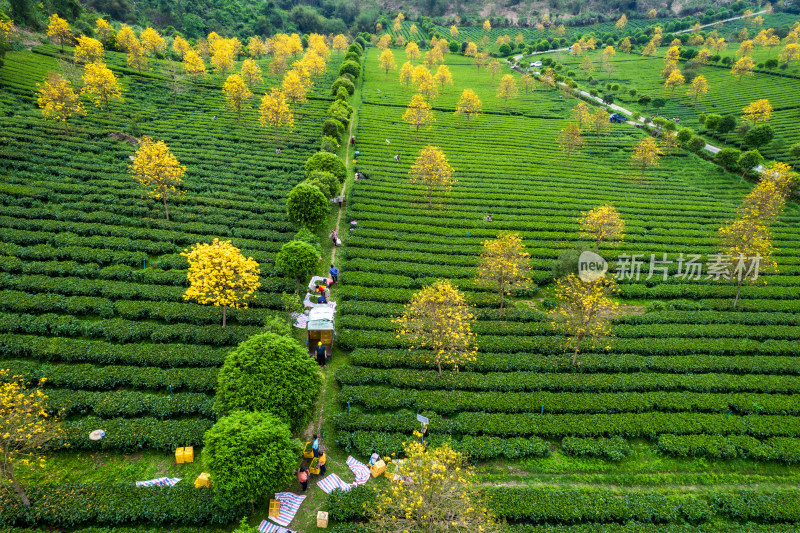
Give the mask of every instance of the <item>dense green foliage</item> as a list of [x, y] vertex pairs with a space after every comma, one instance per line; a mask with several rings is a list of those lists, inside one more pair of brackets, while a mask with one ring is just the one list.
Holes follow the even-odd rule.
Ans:
[[295, 339], [270, 333], [250, 337], [230, 352], [218, 374], [218, 382], [214, 406], [216, 412], [225, 415], [235, 411], [263, 411], [270, 412], [292, 428], [300, 427], [306, 420], [321, 387], [322, 379], [317, 366]]
[[317, 229], [325, 221], [330, 205], [326, 196], [318, 187], [309, 182], [305, 182], [297, 185], [291, 190], [287, 198], [287, 214], [290, 221], [300, 227], [307, 227], [311, 229]]
[[204, 468], [212, 474], [214, 501], [223, 508], [235, 508], [278, 491], [289, 482], [301, 451], [300, 443], [292, 437], [289, 427], [278, 418], [267, 412], [250, 412], [236, 411], [219, 419], [214, 426], [204, 434], [202, 459]]

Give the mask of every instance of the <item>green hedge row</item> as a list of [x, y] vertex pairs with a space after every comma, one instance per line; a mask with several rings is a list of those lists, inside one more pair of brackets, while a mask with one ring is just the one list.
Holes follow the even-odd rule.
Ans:
[[655, 391], [736, 392], [793, 393], [800, 392], [800, 384], [794, 376], [710, 374], [684, 375], [635, 372], [623, 374], [577, 373], [570, 374], [562, 373], [515, 372], [503, 373], [443, 372], [442, 377], [434, 370], [429, 371], [402, 369], [377, 369], [361, 367], [342, 367], [336, 371], [336, 378], [342, 385], [377, 385], [381, 384], [403, 389], [494, 391], [498, 392], [527, 391], [615, 392], [622, 391]]
[[[24, 231], [37, 233], [56, 246], [72, 244], [78, 236], [95, 238], [99, 248], [132, 251], [138, 248], [147, 253], [157, 255], [180, 252], [180, 248], [196, 243], [209, 240], [209, 235], [233, 238], [237, 247], [271, 250], [279, 249], [282, 242], [290, 238], [289, 234], [268, 230], [239, 229], [236, 236], [228, 235], [230, 231], [220, 236], [216, 230], [200, 234], [190, 232], [187, 228], [183, 231], [135, 227], [120, 225], [118, 220], [107, 224], [96, 222], [77, 222], [44, 218], [21, 218], [14, 216], [0, 216], [0, 228], [9, 231]], [[249, 238], [242, 234], [249, 234]]]
[[[611, 334], [618, 339], [667, 338], [743, 338], [759, 340], [779, 339], [792, 340], [800, 338], [800, 327], [784, 325], [761, 325], [728, 323], [716, 324], [692, 324], [656, 323], [652, 324], [616, 325], [612, 327]], [[488, 336], [559, 336], [558, 332], [550, 322], [513, 322], [485, 320], [474, 323], [473, 330], [479, 337]], [[349, 329], [392, 332], [397, 328], [390, 318], [381, 318], [352, 315], [343, 317], [338, 325], [345, 330]]]
[[[183, 288], [119, 281], [87, 279], [72, 277], [55, 278], [41, 275], [24, 275], [16, 276], [5, 273], [0, 276], [0, 288], [33, 293], [51, 293], [72, 296], [99, 296], [114, 300], [139, 300], [161, 302], [184, 302], [183, 295], [185, 291]], [[259, 292], [254, 300], [249, 303], [250, 307], [267, 307], [280, 308], [280, 295]]]
[[530, 393], [510, 392], [499, 394], [491, 392], [437, 391], [401, 389], [381, 386], [344, 386], [339, 393], [340, 404], [350, 404], [372, 410], [389, 409], [431, 410], [441, 415], [448, 416], [464, 411], [515, 413], [538, 412], [542, 410], [548, 413], [612, 413], [661, 411], [668, 412], [693, 411], [726, 413], [730, 410], [742, 414], [789, 414], [800, 415], [800, 397], [796, 395], [756, 394], [739, 393], [723, 394], [684, 392], [632, 392], [606, 393], [534, 392]]
[[789, 437], [775, 437], [762, 441], [747, 435], [733, 435], [727, 436], [702, 434], [689, 436], [667, 434], [659, 436], [657, 443], [658, 448], [661, 452], [682, 457], [702, 456], [720, 459], [741, 458], [748, 458], [761, 461], [773, 460], [791, 464], [800, 462], [800, 439]]
[[[466, 454], [473, 460], [485, 460], [503, 457], [510, 459], [517, 459], [523, 457], [545, 457], [550, 455], [550, 448], [549, 443], [537, 437], [515, 438], [503, 438], [487, 436], [473, 436], [467, 435], [459, 440], [451, 440], [441, 435], [426, 436], [426, 442], [431, 445], [438, 445], [444, 442], [449, 442], [453, 448]], [[414, 438], [410, 433], [395, 433], [358, 430], [350, 432], [340, 432], [337, 438], [337, 444], [349, 451], [352, 450], [360, 454], [368, 456], [376, 452], [383, 456], [392, 455], [403, 456], [403, 444]]]
[[[796, 524], [761, 524], [754, 522], [749, 522], [741, 524], [732, 522], [720, 522], [704, 523], [697, 526], [688, 524], [651, 524], [635, 521], [620, 523], [599, 523], [591, 522], [584, 524], [569, 525], [553, 524], [508, 524], [506, 530], [510, 533], [796, 533], [797, 529]], [[337, 524], [331, 529], [331, 533], [368, 533], [370, 529], [366, 523], [349, 523]], [[93, 530], [86, 533], [95, 533]]]
[[[204, 433], [213, 426], [213, 420], [201, 418], [186, 418], [174, 420], [160, 420], [150, 417], [130, 418], [101, 418], [93, 416], [86, 416], [74, 421], [63, 422], [65, 433], [62, 444], [68, 444], [70, 449], [103, 450], [131, 451], [141, 449], [153, 449], [172, 453], [177, 447], [202, 445]], [[89, 440], [90, 432], [101, 428], [107, 434], [99, 441]]]
[[796, 490], [785, 490], [768, 493], [745, 490], [735, 494], [720, 494], [712, 497], [711, 500], [721, 513], [733, 519], [742, 520], [768, 522], [800, 522], [800, 493]]
[[0, 524], [10, 526], [52, 525], [60, 528], [84, 525], [125, 526], [144, 521], [154, 524], [180, 524], [185, 525], [224, 524], [237, 520], [248, 513], [245, 509], [222, 509], [213, 502], [212, 490], [194, 488], [191, 480], [184, 480], [174, 487], [150, 487], [136, 488], [133, 482], [115, 485], [84, 484], [27, 486], [27, 492], [32, 504], [29, 508], [23, 506], [13, 491], [0, 491]]
[[[693, 373], [722, 372], [738, 374], [800, 374], [800, 358], [793, 356], [744, 355], [739, 356], [712, 355], [695, 353], [685, 356], [646, 356], [628, 353], [616, 354], [587, 352], [580, 355], [581, 372], [638, 372], [649, 371], [673, 373]], [[460, 369], [469, 372], [507, 372], [524, 371], [575, 372], [575, 368], [567, 362], [566, 357], [531, 357], [513, 353], [479, 352], [475, 361], [465, 363]], [[377, 368], [402, 368], [429, 369], [430, 353], [424, 350], [391, 349], [381, 350], [360, 348], [351, 352], [351, 362], [357, 366]]]
[[[0, 312], [0, 333], [25, 334], [48, 336], [104, 338], [106, 341], [124, 343], [147, 341], [155, 343], [178, 343], [223, 346], [234, 346], [250, 337], [263, 331], [262, 327], [237, 325], [229, 325], [224, 328], [220, 325], [160, 324], [148, 321], [127, 320], [120, 318], [85, 320], [70, 315], [49, 313], [38, 315]], [[216, 308], [221, 322], [222, 308]]]
[[98, 392], [90, 391], [56, 389], [47, 391], [47, 411], [60, 413], [62, 417], [92, 414], [103, 418], [153, 416], [160, 419], [174, 418], [186, 415], [196, 415], [206, 418], [214, 418], [213, 405], [213, 397], [200, 393], [181, 392], [174, 394], [154, 394], [123, 390]]
[[562, 441], [562, 450], [566, 455], [600, 457], [615, 461], [623, 459], [631, 454], [632, 450], [626, 440], [620, 437], [602, 438], [587, 438], [565, 437]]
[[[612, 338], [605, 340], [609, 353], [637, 353], [643, 355], [683, 355], [693, 353], [704, 353], [726, 355], [756, 354], [793, 355], [797, 354], [796, 341], [771, 339], [764, 342], [752, 339], [735, 339], [735, 342], [728, 338], [649, 338], [628, 339], [624, 338]], [[556, 335], [546, 335], [521, 337], [502, 335], [482, 335], [477, 338], [478, 352], [518, 353], [522, 352], [549, 355], [564, 354], [565, 337]], [[350, 349], [363, 348], [389, 349], [406, 347], [407, 343], [392, 332], [357, 330], [344, 330], [340, 336], [340, 344]], [[588, 341], [583, 344], [584, 349], [591, 349], [591, 345]], [[468, 293], [475, 295], [483, 295], [478, 293]]]
[[706, 501], [693, 497], [672, 498], [653, 492], [627, 492], [619, 493], [609, 490], [594, 490], [496, 487], [486, 490], [488, 507], [499, 517], [516, 522], [546, 522], [570, 524], [584, 522], [621, 522], [635, 520], [646, 523], [705, 522], [713, 517], [713, 508]]
[[[703, 434], [734, 435], [750, 435], [761, 438], [780, 436], [800, 437], [800, 418], [793, 416], [769, 415], [749, 415], [745, 416], [697, 413], [662, 413], [658, 412], [611, 414], [570, 414], [566, 415], [529, 413], [519, 414], [495, 414], [462, 412], [448, 419], [436, 418], [431, 420], [429, 427], [432, 434], [513, 437], [534, 435], [549, 439], [557, 439], [566, 436], [586, 437], [621, 436], [629, 438], [653, 438], [665, 433], [682, 435]], [[410, 433], [418, 426], [412, 411], [400, 411], [390, 414], [369, 414], [352, 411], [337, 414], [335, 420], [337, 427], [345, 431], [363, 430]]]
[[37, 380], [46, 376], [46, 387], [55, 388], [98, 390], [109, 390], [125, 387], [139, 389], [157, 389], [166, 393], [171, 385], [173, 391], [184, 390], [199, 392], [211, 392], [216, 389], [218, 368], [169, 368], [165, 369], [150, 367], [122, 366], [111, 365], [105, 366], [97, 366], [90, 364], [53, 364], [19, 360], [9, 360], [2, 363], [2, 367], [10, 370], [11, 375], [21, 375], [27, 380]]
[[172, 343], [168, 344], [147, 344], [143, 343], [113, 344], [100, 340], [90, 340], [61, 337], [41, 337], [33, 335], [0, 334], [0, 359], [29, 358], [44, 362], [60, 362], [110, 364], [120, 363], [136, 366], [173, 368], [180, 367], [216, 367], [221, 365], [228, 351], [227, 348]]
[[[178, 323], [198, 325], [219, 325], [220, 319], [220, 307], [208, 306], [187, 302], [112, 301], [106, 298], [89, 296], [67, 296], [49, 293], [29, 293], [12, 290], [0, 290], [0, 310], [8, 312], [40, 314], [47, 313], [61, 313], [73, 315], [96, 315], [106, 319], [116, 316], [129, 320], [144, 320], [149, 319], [162, 320], [168, 323]], [[261, 326], [276, 313], [266, 309], [228, 309], [228, 324]]]

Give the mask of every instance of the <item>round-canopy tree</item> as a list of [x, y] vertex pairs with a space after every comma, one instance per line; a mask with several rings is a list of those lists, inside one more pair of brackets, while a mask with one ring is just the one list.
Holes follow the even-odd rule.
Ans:
[[298, 288], [302, 281], [309, 278], [316, 269], [321, 257], [311, 244], [298, 240], [292, 240], [283, 245], [280, 251], [276, 257], [275, 265], [278, 270], [287, 276], [292, 277], [296, 279]]
[[218, 385], [214, 408], [217, 413], [225, 415], [235, 411], [269, 411], [291, 426], [297, 428], [306, 422], [314, 401], [321, 388], [322, 380], [318, 367], [295, 339], [269, 332], [251, 337], [241, 343], [228, 354], [218, 375]]
[[318, 228], [324, 220], [329, 208], [328, 200], [319, 188], [307, 182], [303, 182], [295, 186], [290, 192], [287, 198], [287, 212], [289, 220], [296, 225], [311, 228]]
[[346, 167], [343, 161], [333, 154], [326, 152], [318, 152], [309, 158], [306, 162], [304, 166], [306, 177], [310, 177], [310, 174], [316, 171], [324, 171], [332, 173], [339, 179], [340, 183], [344, 182], [346, 175]]
[[301, 450], [300, 442], [293, 439], [288, 426], [275, 416], [265, 412], [248, 412], [238, 411], [221, 419], [205, 433], [202, 459], [204, 470], [210, 472], [213, 480], [215, 501], [222, 507], [231, 508], [253, 503], [256, 499], [272, 494], [284, 487], [291, 481]]

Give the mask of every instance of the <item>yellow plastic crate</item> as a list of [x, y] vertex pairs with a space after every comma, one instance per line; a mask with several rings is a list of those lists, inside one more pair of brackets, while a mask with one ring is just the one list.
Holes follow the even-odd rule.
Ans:
[[201, 473], [195, 481], [195, 488], [206, 487], [211, 487], [210, 474], [208, 473]]
[[268, 517], [275, 517], [279, 516], [280, 512], [280, 500], [270, 499], [269, 504]]
[[386, 470], [386, 463], [381, 459], [372, 465], [370, 470], [372, 477], [377, 477], [383, 474]]
[[320, 469], [319, 462], [318, 458], [314, 457], [308, 467], [309, 473], [315, 475], [319, 475], [320, 473]]
[[176, 449], [175, 454], [176, 464], [181, 464], [185, 462], [184, 451], [184, 447], [180, 447]]
[[312, 443], [310, 441], [305, 443], [305, 446], [303, 452], [303, 457], [309, 459], [313, 458], [314, 457], [314, 453], [312, 447], [311, 448]]
[[193, 447], [189, 446], [190, 447], [184, 447], [183, 450], [183, 462], [188, 463], [192, 463], [194, 462], [194, 458]]
[[327, 528], [328, 526], [328, 512], [318, 511], [317, 516], [317, 527], [320, 528]]

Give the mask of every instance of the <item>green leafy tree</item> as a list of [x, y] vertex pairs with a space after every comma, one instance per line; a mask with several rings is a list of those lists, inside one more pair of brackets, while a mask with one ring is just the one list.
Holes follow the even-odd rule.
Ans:
[[214, 407], [216, 413], [226, 415], [234, 411], [265, 411], [270, 412], [295, 429], [306, 423], [316, 397], [321, 389], [322, 377], [316, 365], [296, 339], [269, 332], [251, 337], [241, 343], [228, 354], [218, 375], [218, 384]]
[[286, 486], [293, 478], [292, 474], [302, 450], [300, 442], [292, 437], [289, 427], [274, 415], [266, 412], [249, 412], [237, 411], [218, 420], [214, 426], [205, 433], [202, 460], [204, 469], [211, 474], [214, 490], [214, 498], [217, 504], [226, 508], [240, 507], [249, 503], [253, 509], [255, 500], [271, 495]]
[[718, 133], [725, 135], [725, 139], [727, 143], [728, 138], [728, 134], [736, 129], [737, 125], [737, 121], [735, 116], [731, 115], [725, 115], [720, 123], [717, 128]]
[[758, 148], [770, 143], [774, 137], [774, 131], [771, 126], [764, 124], [753, 127], [746, 132], [743, 138], [745, 144], [754, 148]]
[[311, 228], [318, 228], [323, 222], [329, 210], [329, 203], [323, 192], [316, 186], [305, 182], [297, 185], [291, 190], [287, 198], [287, 212], [289, 220], [296, 225]]
[[734, 148], [723, 148], [715, 155], [716, 162], [729, 171], [736, 171], [738, 168], [738, 160], [740, 156], [740, 151]]
[[297, 283], [297, 289], [307, 279], [311, 276], [316, 269], [321, 258], [319, 254], [310, 243], [297, 240], [293, 240], [284, 244], [276, 257], [275, 265], [278, 270], [287, 276], [295, 278]]
[[742, 171], [740, 178], [740, 182], [746, 173], [759, 165], [765, 160], [758, 150], [751, 150], [742, 153], [739, 157], [738, 164]]
[[310, 174], [316, 171], [323, 171], [332, 173], [339, 179], [340, 183], [344, 182], [346, 175], [346, 167], [343, 161], [333, 154], [326, 152], [318, 152], [309, 158], [306, 162], [304, 166], [306, 177], [311, 177]]

